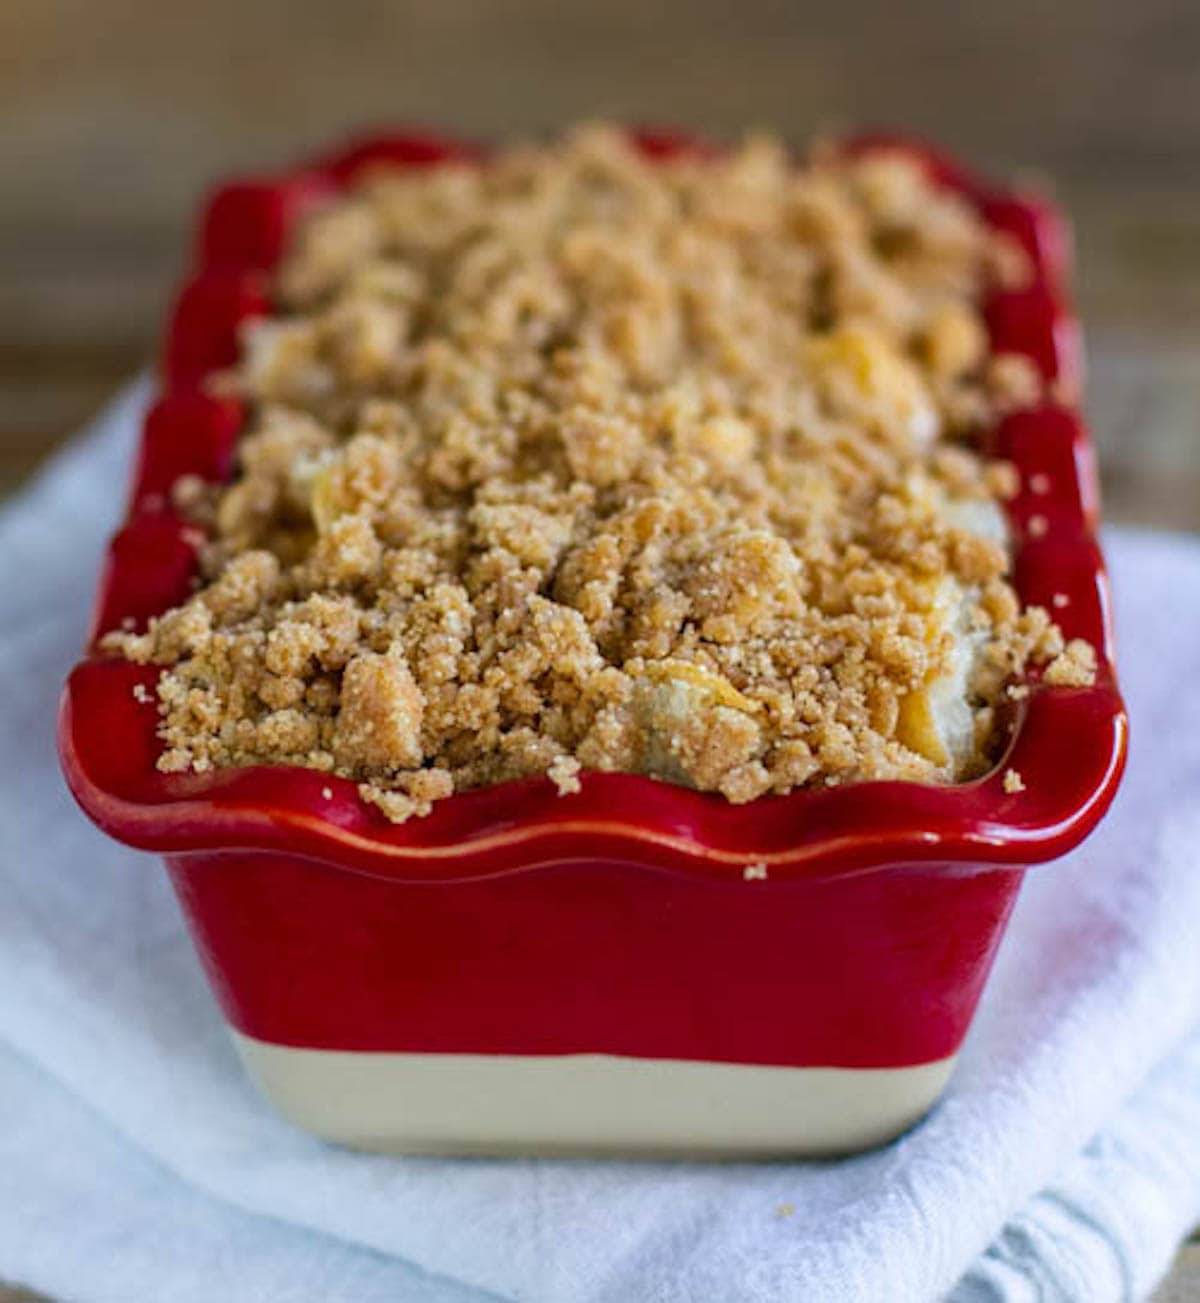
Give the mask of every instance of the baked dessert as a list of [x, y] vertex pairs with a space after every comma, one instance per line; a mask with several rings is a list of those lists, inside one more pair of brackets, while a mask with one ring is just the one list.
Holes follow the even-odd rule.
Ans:
[[[125, 521], [105, 554], [88, 649], [64, 689], [58, 738], [65, 778], [87, 815], [112, 837], [161, 855], [248, 1072], [283, 1116], [323, 1137], [375, 1150], [506, 1153], [832, 1154], [881, 1142], [920, 1118], [949, 1079], [1026, 869], [1076, 847], [1104, 815], [1123, 773], [1128, 725], [1116, 681], [1092, 445], [1079, 413], [1082, 341], [1069, 303], [1070, 243], [1066, 219], [1044, 199], [999, 188], [932, 148], [897, 136], [858, 137], [801, 165], [762, 142], [722, 156], [661, 132], [621, 135], [589, 132], [558, 147], [493, 156], [423, 134], [388, 132], [277, 174], [229, 180], [203, 206], [194, 258], [164, 331], [160, 394], [144, 420]], [[742, 804], [637, 772], [589, 772], [565, 801], [545, 779], [493, 783], [507, 773], [551, 771], [569, 789], [588, 738], [615, 762], [743, 797], [766, 776], [791, 794]], [[584, 214], [570, 274], [547, 251], [553, 215]], [[467, 788], [420, 817], [391, 823], [359, 796], [360, 785], [400, 819], [450, 783]], [[762, 742], [752, 759], [700, 772], [747, 735]], [[475, 700], [480, 736], [444, 725]], [[878, 773], [930, 781], [868, 783]]]
[[250, 404], [235, 480], [218, 488], [188, 477], [175, 486], [176, 505], [209, 533], [196, 594], [140, 631], [110, 632], [104, 648], [165, 669], [157, 684], [163, 771], [287, 763], [349, 777], [391, 820], [402, 821], [452, 792], [543, 772], [570, 793], [582, 768], [642, 773], [744, 802], [797, 787], [889, 778], [952, 784], [986, 771], [997, 752], [1005, 699], [1032, 665], [1051, 683], [1091, 683], [1096, 655], [1086, 641], [1065, 642], [1046, 609], [1021, 605], [1007, 579], [1011, 553], [1002, 500], [1016, 488], [1013, 468], [983, 456], [977, 441], [1004, 413], [1044, 400], [1043, 381], [1026, 357], [991, 353], [979, 305], [996, 286], [1018, 288], [1030, 274], [1026, 254], [902, 151], [857, 157], [818, 148], [801, 164], [768, 137], [729, 151], [650, 159], [617, 130], [588, 126], [551, 145], [506, 148], [480, 164], [450, 161], [418, 170], [372, 169], [301, 223], [273, 280], [277, 313], [246, 326], [240, 363], [214, 383]]

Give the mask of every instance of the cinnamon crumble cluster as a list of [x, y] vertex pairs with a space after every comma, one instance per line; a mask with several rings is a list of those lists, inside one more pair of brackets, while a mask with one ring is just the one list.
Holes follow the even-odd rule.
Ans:
[[374, 172], [302, 224], [276, 278], [277, 316], [250, 325], [233, 384], [251, 406], [235, 481], [222, 487], [182, 481], [176, 503], [210, 532], [198, 592], [141, 633], [110, 634], [106, 646], [137, 662], [158, 664], [164, 771], [285, 762], [350, 777], [393, 820], [420, 813], [449, 792], [538, 773], [577, 791], [580, 769], [636, 771], [743, 801], [800, 786], [887, 777], [950, 783], [986, 768], [1004, 684], [1032, 662], [1050, 662], [1051, 682], [1088, 681], [1091, 648], [1064, 642], [1044, 609], [1022, 609], [1008, 581], [1007, 531], [997, 501], [1013, 491], [1012, 468], [980, 459], [970, 440], [1008, 406], [1039, 397], [1039, 380], [1021, 357], [990, 356], [978, 305], [989, 283], [1025, 275], [1022, 253], [992, 236], [962, 199], [935, 188], [900, 154], [852, 160], [819, 152], [801, 167], [772, 139], [754, 139], [728, 154], [650, 162], [614, 129], [583, 128], [554, 145], [508, 148], [484, 163]]

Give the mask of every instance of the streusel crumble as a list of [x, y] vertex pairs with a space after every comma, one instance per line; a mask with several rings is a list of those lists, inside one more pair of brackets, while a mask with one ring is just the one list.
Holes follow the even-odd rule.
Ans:
[[509, 148], [486, 162], [372, 173], [301, 226], [276, 277], [277, 316], [249, 327], [233, 385], [251, 404], [235, 482], [218, 489], [185, 480], [176, 504], [209, 530], [199, 591], [141, 633], [113, 633], [107, 647], [166, 668], [158, 684], [164, 771], [271, 762], [304, 765], [353, 778], [390, 819], [402, 820], [454, 791], [537, 773], [574, 792], [581, 768], [641, 772], [743, 801], [800, 786], [884, 777], [953, 782], [986, 768], [1004, 684], [1031, 662], [1049, 662], [1049, 682], [1087, 682], [1096, 666], [1090, 646], [1064, 643], [1044, 609], [1022, 609], [1008, 581], [1007, 531], [997, 501], [1014, 490], [1012, 470], [972, 451], [972, 437], [1008, 408], [1039, 399], [1039, 379], [1023, 358], [990, 355], [978, 305], [989, 283], [1025, 275], [1021, 252], [991, 235], [963, 199], [935, 188], [900, 154], [850, 160], [819, 151], [801, 167], [772, 139], [754, 139], [727, 155], [649, 162], [616, 130], [588, 127], [551, 146]]

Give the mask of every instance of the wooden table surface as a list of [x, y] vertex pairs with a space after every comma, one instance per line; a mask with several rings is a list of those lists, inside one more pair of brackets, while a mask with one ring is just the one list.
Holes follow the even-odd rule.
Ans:
[[[1078, 298], [1090, 345], [1089, 412], [1101, 455], [1109, 519], [1200, 530], [1200, 5], [1182, 0], [1006, 0], [1003, 5], [962, 4], [960, 0], [844, 0], [820, 7], [785, 0], [608, 0], [596, 5], [562, 0], [207, 0], [204, 5], [141, 0], [6, 0], [0, 8], [0, 495], [12, 489], [148, 356], [181, 261], [190, 211], [207, 183], [234, 170], [277, 166], [367, 124], [424, 122], [483, 136], [542, 130], [582, 116], [683, 123], [722, 135], [765, 124], [801, 140], [816, 128], [859, 122], [898, 124], [931, 136], [995, 172], [1048, 174], [1077, 221], [1080, 268]], [[1200, 1299], [1200, 1245], [1187, 1249], [1160, 1300]]]

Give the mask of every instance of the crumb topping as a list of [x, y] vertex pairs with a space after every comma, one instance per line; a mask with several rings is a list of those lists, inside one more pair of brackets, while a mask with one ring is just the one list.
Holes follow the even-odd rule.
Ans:
[[648, 162], [615, 130], [587, 127], [552, 145], [511, 147], [484, 164], [373, 172], [301, 226], [276, 277], [277, 314], [246, 329], [241, 365], [226, 380], [252, 411], [231, 485], [177, 484], [175, 505], [207, 533], [198, 592], [140, 632], [114, 632], [105, 645], [134, 661], [165, 666], [158, 684], [164, 771], [269, 762], [303, 765], [350, 778], [392, 820], [421, 814], [452, 791], [539, 773], [576, 792], [581, 768], [641, 772], [743, 801], [805, 785], [888, 777], [953, 782], [986, 768], [1003, 687], [1030, 662], [1047, 662], [1046, 682], [1082, 682], [1096, 667], [1090, 646], [1064, 642], [1044, 609], [1022, 609], [1008, 581], [1007, 533], [996, 502], [1017, 489], [1013, 467], [981, 458], [971, 439], [1006, 410], [1041, 399], [1041, 381], [1025, 358], [990, 355], [978, 304], [990, 283], [1017, 283], [1026, 272], [1019, 249], [991, 234], [963, 199], [935, 188], [899, 153], [851, 160], [820, 152], [800, 166], [772, 139], [754, 139], [716, 158]]
[[1094, 684], [1097, 666], [1097, 658], [1095, 650], [1091, 644], [1081, 639], [1072, 639], [1061, 653], [1055, 657], [1045, 669], [1043, 681], [1052, 686], [1085, 687]]
[[1009, 767], [1005, 772], [1003, 778], [1003, 789], [1006, 794], [1017, 794], [1026, 790], [1024, 781], [1019, 771]]

